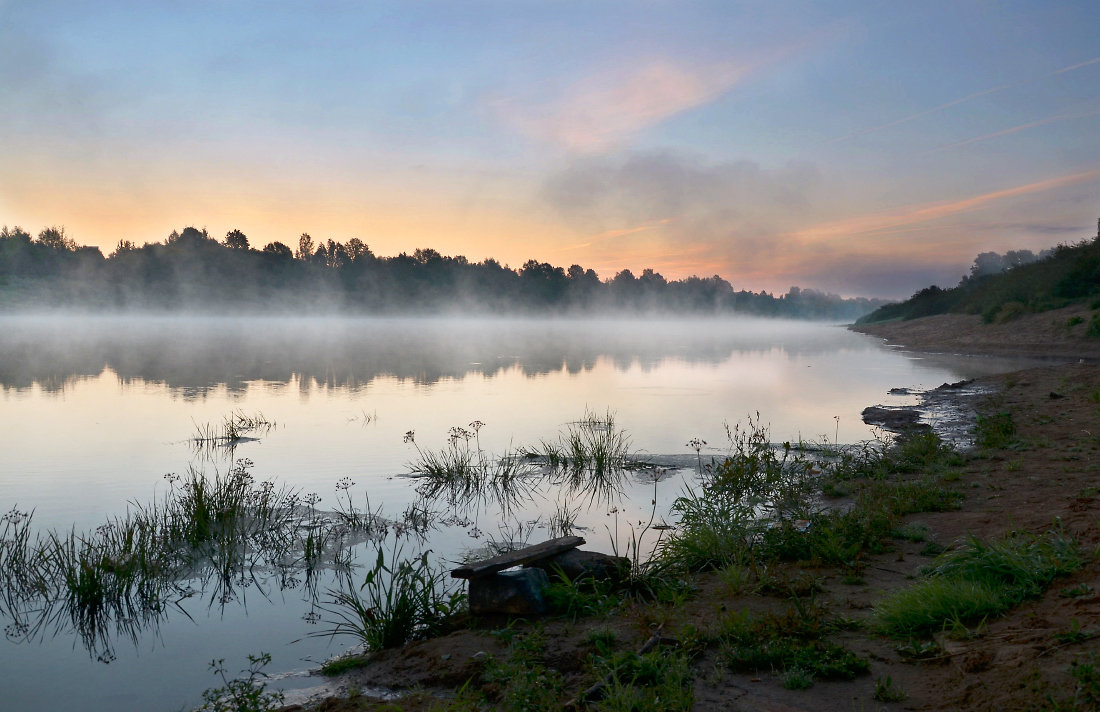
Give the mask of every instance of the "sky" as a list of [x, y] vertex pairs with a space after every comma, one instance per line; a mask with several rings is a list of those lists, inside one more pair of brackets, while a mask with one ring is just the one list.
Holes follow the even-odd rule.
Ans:
[[1100, 3], [1059, 1], [783, 2], [697, 1], [303, 2], [79, 2], [0, 0], [0, 225], [19, 225], [31, 232], [61, 224], [71, 238], [109, 253], [119, 241], [154, 242], [187, 225], [206, 227], [215, 237], [240, 228], [255, 248], [276, 240], [295, 247], [302, 231], [319, 240], [360, 238], [381, 256], [427, 247], [476, 261], [491, 257], [517, 268], [529, 260], [593, 268], [604, 278], [649, 267], [671, 278], [720, 275], [738, 288], [784, 292], [793, 284], [853, 296], [904, 297], [929, 284], [954, 285], [980, 251], [1045, 248], [1094, 236], [1100, 203]]

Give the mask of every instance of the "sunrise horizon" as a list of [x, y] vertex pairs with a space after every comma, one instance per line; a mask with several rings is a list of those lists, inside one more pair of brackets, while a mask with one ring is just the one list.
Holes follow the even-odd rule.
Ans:
[[981, 251], [1040, 250], [1090, 237], [1100, 208], [1100, 150], [1093, 139], [1100, 114], [1100, 62], [1088, 33], [1098, 12], [1090, 5], [888, 8], [857, 2], [839, 9], [802, 2], [773, 7], [654, 4], [637, 13], [624, 6], [427, 3], [400, 13], [375, 5], [335, 5], [318, 11], [287, 4], [272, 10], [248, 3], [181, 7], [0, 2], [0, 83], [11, 108], [0, 120], [8, 139], [0, 148], [0, 223], [31, 231], [62, 225], [74, 241], [110, 253], [119, 241], [155, 242], [186, 226], [206, 227], [215, 238], [239, 228], [257, 248], [276, 240], [291, 245], [303, 231], [318, 240], [359, 238], [381, 256], [424, 248], [517, 267], [530, 260], [595, 269], [602, 279], [650, 268], [670, 279], [719, 275], [739, 288], [782, 292], [794, 285], [852, 296], [902, 298], [929, 284], [952, 286]]

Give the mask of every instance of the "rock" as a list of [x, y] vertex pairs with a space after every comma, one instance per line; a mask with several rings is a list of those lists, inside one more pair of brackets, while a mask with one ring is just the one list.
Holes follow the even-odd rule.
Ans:
[[897, 387], [889, 389], [888, 394], [893, 395], [910, 395], [912, 391], [908, 388], [900, 387]]
[[911, 430], [919, 428], [928, 428], [928, 425], [919, 422], [921, 414], [919, 410], [911, 408], [893, 408], [878, 406], [871, 406], [864, 409], [861, 414], [864, 422], [871, 425], [877, 425], [896, 432]]
[[553, 579], [566, 578], [571, 581], [586, 578], [616, 582], [621, 581], [629, 575], [631, 561], [625, 557], [620, 557], [584, 550], [574, 549], [528, 564], [529, 567], [542, 569]]
[[543, 595], [544, 589], [549, 585], [549, 579], [545, 571], [537, 568], [526, 568], [513, 571], [500, 572], [471, 579], [469, 585], [469, 606], [472, 614], [508, 614], [520, 616], [535, 616], [544, 614], [547, 608]]

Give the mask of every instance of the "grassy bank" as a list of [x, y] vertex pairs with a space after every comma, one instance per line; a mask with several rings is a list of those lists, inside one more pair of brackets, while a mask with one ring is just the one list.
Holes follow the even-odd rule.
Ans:
[[[1096, 417], [1100, 378], [1085, 366], [1081, 372], [1059, 376], [1057, 368], [1001, 382], [1002, 395], [981, 405], [976, 451], [958, 454], [927, 430], [847, 448], [768, 447], [767, 432], [756, 426], [732, 433], [729, 455], [707, 464], [673, 507], [674, 529], [643, 550], [630, 579], [618, 585], [571, 582], [554, 585], [555, 614], [540, 621], [457, 618], [450, 634], [342, 663], [365, 666], [344, 676], [353, 694], [320, 702], [317, 709], [464, 710], [558, 709], [643, 710], [762, 708], [837, 710], [913, 707], [953, 709], [1094, 709], [1100, 679], [1093, 667], [1100, 622], [1092, 607], [1098, 535], [1094, 521], [1098, 490], [1080, 484], [1097, 473], [1090, 454], [1100, 442], [1067, 418]], [[356, 694], [355, 685], [397, 685], [406, 695], [386, 703]], [[1048, 435], [1060, 425], [1064, 441]]]

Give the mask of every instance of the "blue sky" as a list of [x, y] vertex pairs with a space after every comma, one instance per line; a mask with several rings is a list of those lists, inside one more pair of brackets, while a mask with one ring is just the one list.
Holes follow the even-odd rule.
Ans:
[[794, 284], [850, 294], [904, 296], [929, 283], [954, 284], [978, 251], [1045, 247], [1092, 236], [1100, 209], [1100, 4], [1093, 2], [579, 2], [53, 3], [0, 1], [0, 222], [32, 230], [61, 223], [77, 241], [111, 250], [118, 240], [154, 241], [185, 225], [207, 226], [215, 235], [240, 227], [256, 247], [309, 232], [317, 239], [362, 239], [381, 255], [428, 247], [478, 260], [491, 256], [516, 266], [528, 259], [593, 267], [604, 276], [651, 266], [669, 277], [720, 274], [741, 288], [781, 291]]

